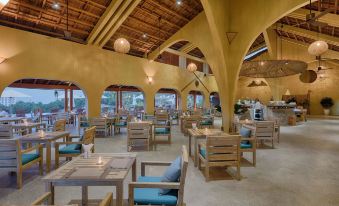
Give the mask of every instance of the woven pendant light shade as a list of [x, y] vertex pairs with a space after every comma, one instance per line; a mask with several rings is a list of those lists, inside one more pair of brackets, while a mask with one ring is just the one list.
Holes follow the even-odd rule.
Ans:
[[189, 65], [188, 63], [187, 70], [190, 72], [195, 72], [197, 69], [197, 65], [194, 63], [190, 63]]
[[324, 41], [319, 40], [314, 42], [308, 47], [308, 53], [315, 56], [319, 56], [326, 52], [328, 49], [328, 44]]
[[264, 61], [251, 61], [243, 63], [240, 73], [240, 76], [243, 76], [257, 78], [274, 78], [288, 76], [297, 74], [301, 73], [307, 69], [307, 63], [302, 61], [290, 60], [266, 60]]
[[302, 73], [301, 74], [299, 77], [300, 81], [304, 83], [313, 83], [317, 78], [317, 73], [315, 71], [311, 70], [307, 70]]
[[123, 53], [128, 53], [130, 49], [130, 43], [124, 38], [118, 38], [114, 43], [114, 49], [116, 52]]

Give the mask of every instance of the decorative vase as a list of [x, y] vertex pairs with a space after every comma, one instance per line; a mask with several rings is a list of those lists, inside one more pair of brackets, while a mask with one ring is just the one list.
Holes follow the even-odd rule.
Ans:
[[324, 109], [324, 113], [326, 117], [327, 116], [330, 114], [330, 109]]

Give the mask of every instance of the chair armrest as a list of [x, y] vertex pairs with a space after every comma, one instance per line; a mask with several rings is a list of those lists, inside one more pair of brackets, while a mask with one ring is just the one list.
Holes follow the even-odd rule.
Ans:
[[83, 144], [83, 142], [57, 142], [56, 141], [55, 146], [64, 145], [77, 144]]
[[152, 188], [169, 189], [179, 189], [180, 187], [180, 183], [178, 182], [133, 182], [129, 183], [129, 189], [140, 188]]
[[171, 126], [169, 125], [154, 125], [155, 128], [171, 128]]
[[167, 166], [171, 165], [171, 162], [167, 162], [153, 161], [144, 161], [142, 162], [141, 163], [141, 176], [145, 176], [145, 167], [148, 166]]
[[36, 145], [36, 146], [28, 148], [29, 149], [23, 150], [22, 149], [21, 154], [27, 153], [32, 151], [36, 150], [40, 151], [38, 150], [42, 150], [43, 146], [41, 145]]
[[30, 204], [33, 206], [37, 205], [41, 205], [50, 198], [52, 193], [50, 192], [48, 192], [44, 194], [37, 199], [32, 203]]
[[107, 193], [107, 194], [104, 199], [100, 202], [99, 206], [105, 206], [112, 205], [113, 198], [113, 194], [114, 193], [111, 192]]

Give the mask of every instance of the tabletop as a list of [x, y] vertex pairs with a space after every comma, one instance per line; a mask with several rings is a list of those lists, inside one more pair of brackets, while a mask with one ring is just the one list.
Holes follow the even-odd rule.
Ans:
[[[90, 157], [86, 159], [81, 155], [75, 158], [71, 161], [54, 171], [42, 178], [45, 182], [62, 182], [64, 183], [68, 181], [72, 184], [75, 182], [100, 182], [121, 181], [125, 179], [129, 171], [134, 163], [136, 159], [136, 153], [92, 153]], [[102, 163], [98, 164], [100, 158]]]
[[70, 134], [70, 132], [66, 131], [59, 131], [57, 132], [44, 132], [44, 136], [42, 137], [41, 137], [39, 132], [37, 132], [29, 134], [22, 136], [16, 137], [16, 139], [19, 139], [23, 141], [53, 141], [62, 137], [66, 136]]
[[2, 117], [1, 119], [0, 117], [0, 122], [15, 121], [17, 121], [25, 119], [24, 117]]
[[223, 133], [224, 132], [219, 129], [210, 129], [207, 128], [203, 129], [188, 129], [189, 134], [194, 137], [199, 136], [217, 135], [218, 135]]
[[47, 125], [44, 123], [35, 123], [27, 122], [29, 123], [24, 123], [14, 124], [10, 125], [14, 128], [25, 128], [36, 127], [44, 125]]

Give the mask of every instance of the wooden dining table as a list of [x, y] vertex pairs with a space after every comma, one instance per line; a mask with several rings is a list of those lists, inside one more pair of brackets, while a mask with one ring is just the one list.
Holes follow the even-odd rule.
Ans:
[[30, 122], [25, 122], [27, 123], [12, 124], [11, 127], [15, 130], [24, 130], [27, 134], [32, 133], [33, 128], [39, 129], [42, 128], [44, 130], [46, 130], [46, 124], [44, 123], [39, 123], [41, 122], [36, 123]]
[[209, 135], [219, 135], [225, 133], [219, 129], [210, 129], [206, 128], [204, 129], [200, 129], [196, 128], [198, 129], [188, 129], [189, 145], [189, 156], [192, 156], [192, 137], [194, 140], [194, 154], [193, 158], [194, 162], [194, 166], [196, 167], [198, 162], [198, 143], [199, 139], [207, 139], [205, 138]]
[[3, 117], [1, 118], [0, 119], [0, 124], [5, 124], [14, 123], [12, 122], [16, 123], [20, 122], [24, 119], [26, 118], [22, 117]]
[[[55, 186], [80, 186], [82, 190], [82, 196], [81, 205], [85, 206], [88, 205], [88, 186], [116, 186], [116, 206], [123, 206], [123, 189], [124, 181], [132, 168], [132, 181], [136, 181], [136, 153], [92, 153], [90, 157], [86, 159], [81, 155], [42, 178], [45, 183], [46, 192], [52, 192], [50, 204], [49, 205], [55, 204], [54, 198], [55, 194]], [[103, 161], [99, 164], [99, 157]]]
[[47, 173], [50, 172], [51, 168], [51, 151], [52, 143], [55, 142], [60, 139], [66, 139], [66, 141], [69, 141], [70, 132], [66, 131], [59, 131], [57, 132], [44, 132], [44, 136], [41, 136], [39, 132], [37, 132], [29, 134], [22, 136], [15, 137], [15, 139], [21, 139], [19, 140], [23, 143], [30, 143], [35, 144], [33, 143], [45, 144], [46, 146], [46, 171]]

